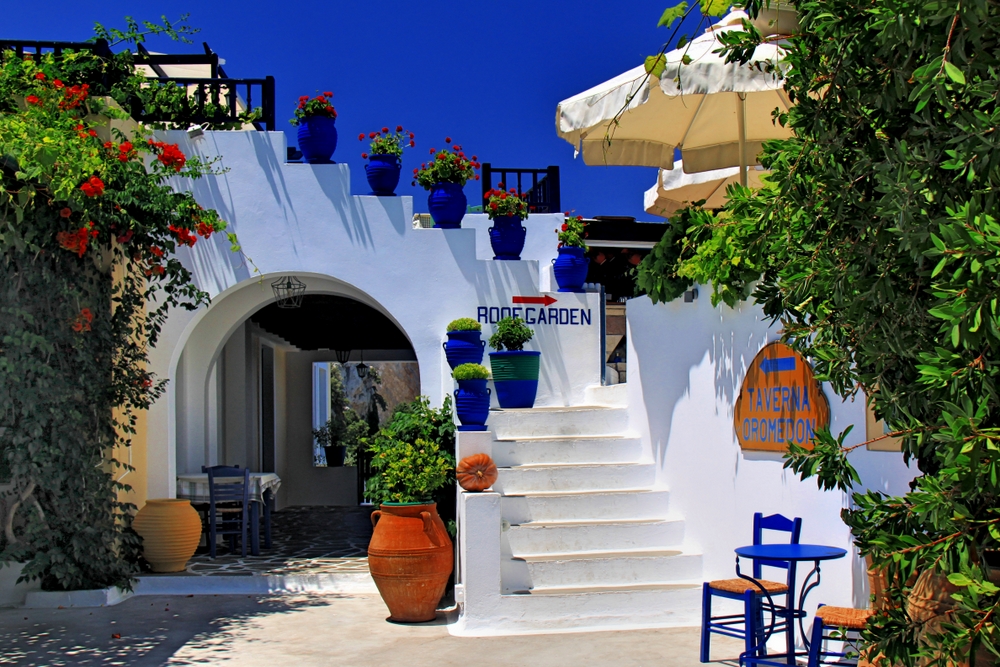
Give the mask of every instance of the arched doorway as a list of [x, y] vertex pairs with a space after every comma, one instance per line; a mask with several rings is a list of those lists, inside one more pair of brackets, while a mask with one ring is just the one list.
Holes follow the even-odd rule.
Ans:
[[406, 373], [389, 372], [391, 385], [394, 403], [412, 399], [419, 391], [418, 361], [409, 337], [382, 306], [357, 289], [328, 276], [300, 275], [308, 287], [300, 308], [279, 308], [268, 285], [271, 277], [248, 281], [222, 294], [186, 328], [183, 346], [171, 373], [172, 417], [175, 426], [172, 441], [177, 474], [200, 471], [202, 465], [239, 465], [255, 471], [276, 472], [283, 479], [276, 505], [349, 505], [358, 502], [357, 468], [313, 466], [314, 389], [313, 368], [316, 363], [337, 363], [339, 354], [352, 368], [359, 361], [391, 367], [407, 367]]

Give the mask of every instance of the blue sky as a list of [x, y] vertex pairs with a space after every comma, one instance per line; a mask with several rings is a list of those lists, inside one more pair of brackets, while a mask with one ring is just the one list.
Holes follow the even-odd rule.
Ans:
[[[642, 220], [661, 220], [642, 212], [642, 192], [655, 182], [655, 168], [586, 166], [573, 156], [573, 148], [554, 133], [556, 103], [635, 66], [660, 48], [669, 33], [655, 27], [660, 14], [674, 0], [636, 0], [626, 3], [509, 0], [495, 3], [450, 0], [259, 3], [212, 0], [158, 3], [112, 0], [92, 2], [10, 2], [5, 5], [0, 37], [83, 41], [91, 35], [94, 21], [122, 27], [125, 14], [142, 20], [190, 13], [190, 24], [202, 28], [193, 46], [155, 39], [146, 45], [153, 51], [199, 51], [204, 40], [226, 60], [225, 71], [233, 77], [276, 76], [278, 123], [294, 145], [294, 127], [288, 124], [298, 96], [332, 89], [338, 114], [339, 145], [333, 159], [351, 164], [353, 193], [368, 193], [360, 153], [368, 147], [357, 140], [358, 133], [401, 124], [417, 133], [417, 147], [404, 155], [403, 179], [396, 193], [414, 195], [415, 210], [426, 211], [426, 193], [405, 177], [425, 158], [430, 147], [441, 148], [447, 135], [484, 161], [500, 167], [537, 168], [553, 164], [561, 167], [562, 207], [583, 215], [630, 215]], [[476, 185], [465, 188], [472, 205], [481, 197]]]

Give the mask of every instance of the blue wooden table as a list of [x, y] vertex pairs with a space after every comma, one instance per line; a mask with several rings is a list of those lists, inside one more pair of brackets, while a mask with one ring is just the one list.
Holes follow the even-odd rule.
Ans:
[[[842, 558], [848, 553], [843, 548], [806, 544], [763, 544], [736, 548], [736, 572], [738, 576], [755, 584], [767, 599], [770, 607], [773, 611], [768, 629], [763, 635], [762, 641], [750, 654], [744, 653], [740, 656], [740, 663], [750, 665], [794, 665], [796, 656], [805, 656], [806, 652], [796, 653], [794, 649], [794, 626], [797, 618], [804, 640], [806, 635], [803, 623], [805, 618], [804, 603], [808, 593], [820, 583], [820, 562]], [[794, 593], [795, 582], [793, 577], [783, 610], [775, 605], [770, 595], [760, 582], [740, 571], [740, 558], [746, 558], [766, 566], [768, 561], [801, 562], [813, 561], [813, 568], [804, 579], [797, 600]], [[771, 635], [778, 615], [786, 619], [787, 648], [785, 653], [766, 655], [766, 642]]]

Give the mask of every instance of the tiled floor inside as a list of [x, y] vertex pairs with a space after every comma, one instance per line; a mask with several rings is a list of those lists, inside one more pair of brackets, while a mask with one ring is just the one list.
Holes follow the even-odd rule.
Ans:
[[368, 573], [367, 548], [372, 534], [371, 507], [291, 507], [272, 514], [272, 548], [264, 548], [263, 522], [261, 526], [261, 547], [260, 556], [241, 557], [238, 543], [236, 554], [231, 554], [221, 539], [216, 559], [210, 559], [206, 548], [200, 548], [187, 567], [187, 574], [205, 576], [248, 575], [308, 575], [353, 572]]

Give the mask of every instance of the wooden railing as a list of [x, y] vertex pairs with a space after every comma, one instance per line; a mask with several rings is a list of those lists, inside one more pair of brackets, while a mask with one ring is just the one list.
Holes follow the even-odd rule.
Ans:
[[497, 187], [503, 182], [505, 189], [515, 188], [520, 192], [528, 192], [528, 202], [532, 212], [543, 213], [557, 213], [562, 211], [560, 197], [559, 170], [558, 166], [550, 166], [544, 169], [527, 169], [497, 168], [488, 163], [483, 163], [481, 170], [482, 193], [484, 197], [488, 191]]

